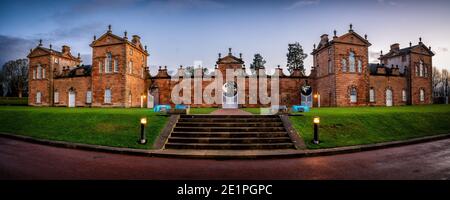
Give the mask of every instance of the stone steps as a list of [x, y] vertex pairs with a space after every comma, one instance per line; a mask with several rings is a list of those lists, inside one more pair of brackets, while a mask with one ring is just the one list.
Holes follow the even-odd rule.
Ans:
[[181, 115], [166, 143], [163, 149], [171, 149], [210, 150], [261, 150], [284, 149], [296, 149], [284, 126], [279, 116], [273, 115]]

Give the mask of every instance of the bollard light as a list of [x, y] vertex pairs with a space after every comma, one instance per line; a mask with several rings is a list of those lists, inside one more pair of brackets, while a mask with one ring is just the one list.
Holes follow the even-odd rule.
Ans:
[[319, 144], [319, 132], [318, 128], [319, 130], [320, 118], [317, 116], [316, 115], [313, 119], [314, 129], [314, 136], [313, 143], [315, 144]]
[[140, 126], [141, 124], [140, 129], [141, 129], [140, 132], [141, 130], [140, 135], [140, 140], [138, 142], [141, 144], [146, 144], [147, 142], [145, 134], [145, 127], [147, 123], [147, 118], [141, 118], [140, 121]]

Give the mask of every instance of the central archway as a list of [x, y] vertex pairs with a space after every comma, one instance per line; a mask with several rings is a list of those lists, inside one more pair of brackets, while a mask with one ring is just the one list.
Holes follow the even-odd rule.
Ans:
[[224, 84], [222, 88], [222, 108], [238, 108], [238, 102], [237, 85], [235, 82], [231, 81], [229, 81]]

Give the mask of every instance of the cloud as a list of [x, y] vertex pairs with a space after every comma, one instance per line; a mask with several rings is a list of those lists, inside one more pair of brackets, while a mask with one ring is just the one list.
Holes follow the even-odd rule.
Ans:
[[400, 4], [396, 1], [391, 1], [381, 0], [377, 0], [377, 3], [381, 5], [392, 6], [397, 6]]
[[378, 58], [380, 57], [381, 53], [382, 52], [369, 51], [369, 57], [370, 63], [377, 63], [379, 62]]
[[226, 7], [226, 5], [222, 3], [216, 1], [210, 0], [169, 0], [168, 2], [168, 6], [178, 8], [199, 8], [203, 9], [214, 8], [212, 9], [222, 8]]
[[438, 47], [438, 51], [443, 52], [448, 52], [448, 48], [444, 47]]
[[307, 6], [316, 5], [320, 3], [320, 0], [299, 0], [301, 1], [297, 1], [285, 8], [286, 10], [290, 10], [303, 7]]
[[26, 58], [27, 54], [29, 53], [29, 49], [34, 48], [38, 43], [38, 41], [21, 38], [5, 36], [6, 35], [0, 35], [0, 66], [3, 66], [4, 63], [10, 60], [14, 60], [22, 58]]

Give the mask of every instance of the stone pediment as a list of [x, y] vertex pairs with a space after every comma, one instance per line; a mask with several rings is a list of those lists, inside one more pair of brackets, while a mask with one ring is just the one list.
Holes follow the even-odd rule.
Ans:
[[417, 45], [413, 47], [410, 51], [415, 53], [428, 55], [433, 56], [434, 56], [434, 53], [427, 47], [423, 44], [419, 45]]
[[336, 42], [348, 43], [361, 45], [365, 45], [370, 46], [371, 44], [365, 39], [358, 34], [352, 31], [339, 37], [334, 39], [333, 41]]
[[125, 39], [113, 34], [108, 32], [109, 33], [106, 33], [96, 40], [92, 42], [91, 46], [100, 46], [112, 44], [122, 43], [126, 41]]
[[243, 60], [236, 57], [232, 55], [227, 55], [229, 56], [226, 56], [222, 58], [220, 58], [217, 62], [217, 64], [242, 64], [244, 63]]
[[34, 48], [36, 49], [33, 49], [27, 57], [35, 57], [47, 55], [51, 52], [49, 52], [43, 49], [39, 48]]

